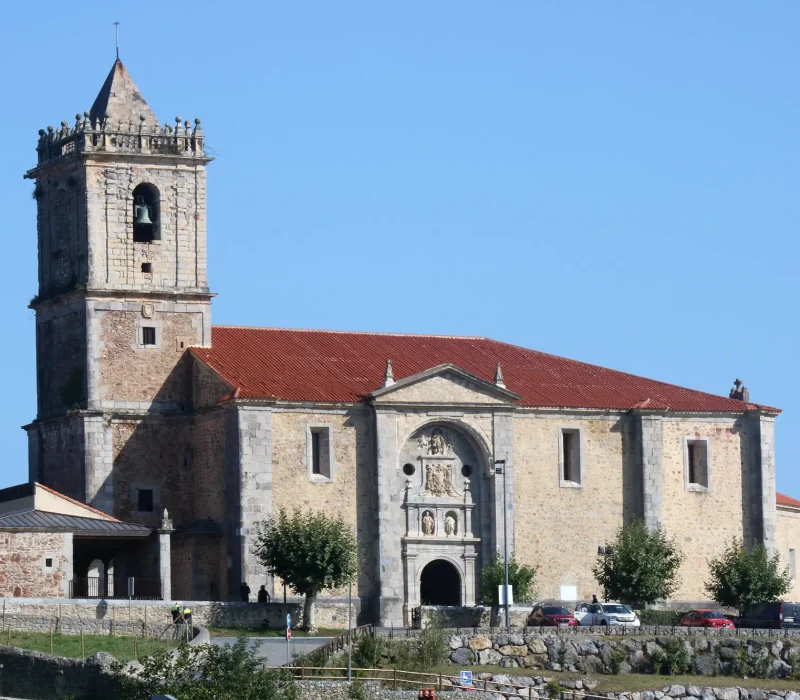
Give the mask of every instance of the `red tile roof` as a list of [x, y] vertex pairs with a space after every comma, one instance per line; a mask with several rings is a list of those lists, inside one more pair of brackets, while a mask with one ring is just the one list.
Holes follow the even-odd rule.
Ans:
[[442, 364], [451, 363], [492, 383], [497, 363], [501, 364], [507, 388], [520, 395], [519, 404], [532, 407], [560, 407], [628, 410], [635, 407], [697, 412], [742, 412], [760, 406], [676, 386], [479, 337], [459, 337], [214, 326], [211, 348], [191, 347], [191, 352], [219, 374], [234, 389], [227, 398], [346, 403], [362, 402], [371, 391], [381, 387], [388, 359], [392, 359], [395, 381]]
[[800, 500], [798, 500], [780, 493], [776, 493], [776, 501], [777, 505], [782, 506], [787, 506], [800, 508]]

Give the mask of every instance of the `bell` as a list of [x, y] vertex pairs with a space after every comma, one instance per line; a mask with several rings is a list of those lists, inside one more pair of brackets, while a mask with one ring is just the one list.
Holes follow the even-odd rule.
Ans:
[[134, 223], [137, 225], [152, 225], [153, 223], [149, 215], [149, 206], [145, 204], [141, 204], [136, 206], [136, 219]]

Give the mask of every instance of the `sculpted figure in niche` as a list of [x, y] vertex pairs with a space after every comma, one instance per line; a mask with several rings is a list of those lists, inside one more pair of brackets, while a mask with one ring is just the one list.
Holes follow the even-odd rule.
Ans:
[[424, 535], [433, 535], [435, 526], [434, 520], [430, 511], [426, 511], [423, 515], [422, 522], [422, 530]]
[[447, 536], [451, 536], [455, 535], [456, 529], [456, 518], [452, 515], [448, 514], [445, 519], [445, 533]]
[[430, 447], [430, 455], [441, 455], [445, 454], [446, 447], [446, 443], [441, 431], [435, 430], [431, 438]]

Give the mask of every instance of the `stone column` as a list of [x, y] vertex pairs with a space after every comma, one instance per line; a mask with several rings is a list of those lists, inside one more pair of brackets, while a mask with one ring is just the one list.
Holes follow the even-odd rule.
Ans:
[[648, 412], [635, 411], [634, 416], [637, 441], [637, 458], [642, 475], [643, 491], [642, 495], [643, 503], [643, 519], [648, 528], [654, 528], [663, 525], [663, 483], [664, 479], [662, 458], [663, 446], [663, 434], [662, 415]]
[[162, 589], [162, 599], [168, 601], [172, 599], [171, 574], [171, 542], [170, 538], [173, 531], [173, 525], [166, 509], [164, 509], [161, 525], [158, 531], [159, 543], [159, 572]]
[[394, 524], [396, 518], [395, 509], [399, 506], [392, 501], [392, 476], [397, 467], [398, 444], [396, 414], [394, 410], [375, 408], [377, 453], [378, 534], [378, 569], [376, 573], [379, 584], [379, 618], [381, 626], [403, 624], [403, 609], [405, 601], [403, 574], [404, 569], [401, 551], [401, 543]]

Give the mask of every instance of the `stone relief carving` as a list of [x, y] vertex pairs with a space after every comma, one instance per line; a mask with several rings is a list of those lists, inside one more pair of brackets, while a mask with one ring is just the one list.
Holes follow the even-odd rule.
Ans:
[[435, 522], [432, 513], [429, 511], [425, 511], [422, 518], [422, 529], [423, 535], [433, 535], [435, 528]]
[[445, 496], [458, 497], [452, 483], [452, 466], [449, 464], [443, 464], [431, 464], [426, 466], [426, 479], [425, 490], [422, 495], [431, 496]]
[[456, 534], [457, 526], [457, 522], [455, 514], [449, 511], [446, 516], [444, 521], [445, 531], [445, 536], [453, 536]]
[[452, 444], [447, 442], [445, 434], [443, 430], [439, 428], [435, 428], [431, 433], [425, 432], [418, 437], [418, 447], [425, 454], [431, 456], [446, 456], [452, 454]]
[[144, 303], [142, 306], [142, 310], [141, 312], [143, 317], [148, 319], [153, 317], [154, 313], [154, 305], [151, 303]]

